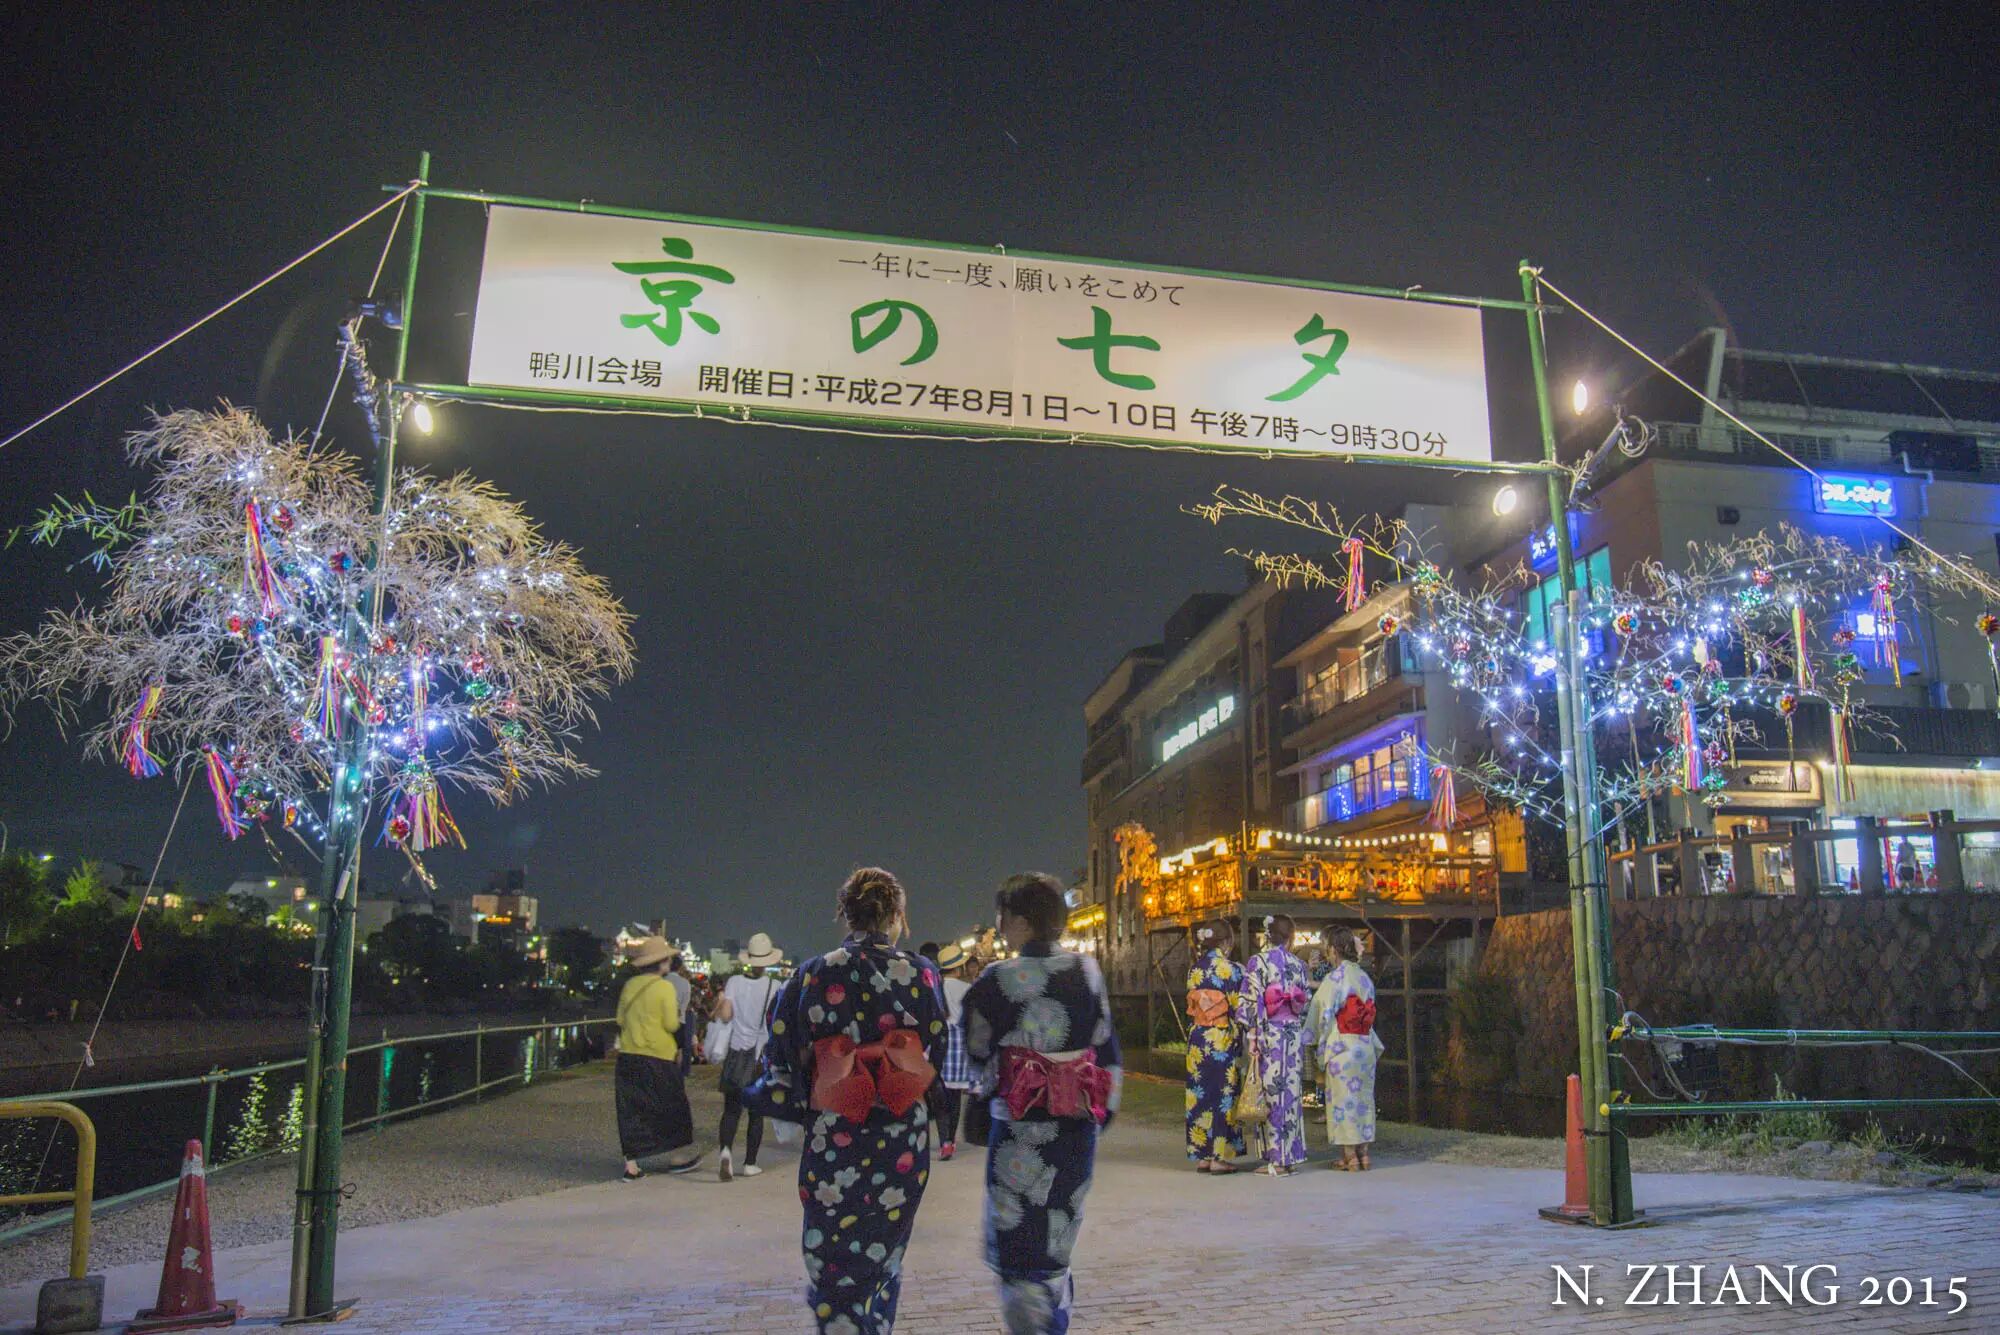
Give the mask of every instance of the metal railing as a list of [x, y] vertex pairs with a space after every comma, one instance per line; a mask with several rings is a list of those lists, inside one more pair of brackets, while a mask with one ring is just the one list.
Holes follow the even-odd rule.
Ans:
[[1429, 799], [1429, 776], [1421, 759], [1405, 757], [1305, 797], [1289, 805], [1287, 827], [1307, 834], [1326, 825], [1341, 822], [1401, 801]]
[[[1838, 879], [1828, 877], [1828, 856], [1837, 846], [1852, 845], [1854, 891], [1866, 896], [1900, 893], [1948, 893], [2000, 889], [2000, 867], [1988, 867], [1993, 850], [1964, 847], [1964, 835], [2000, 832], [2000, 820], [1957, 820], [1949, 810], [1933, 812], [1925, 823], [1895, 823], [1859, 816], [1853, 828], [1817, 828], [1804, 819], [1791, 822], [1789, 829], [1704, 836], [1684, 827], [1671, 839], [1610, 852], [1608, 861], [1613, 893], [1625, 898], [1715, 894], [1808, 896], [1849, 892]], [[1912, 886], [1895, 885], [1893, 846], [1905, 840], [1930, 856], [1929, 874]]]
[[[377, 1053], [375, 1094], [372, 1113], [344, 1121], [347, 1130], [379, 1125], [402, 1116], [439, 1109], [505, 1085], [524, 1085], [571, 1064], [586, 1031], [617, 1024], [609, 1017], [487, 1027], [390, 1038], [349, 1048], [350, 1063], [370, 1053]], [[233, 1158], [215, 1151], [218, 1096], [231, 1081], [258, 1081], [275, 1073], [304, 1070], [304, 1057], [229, 1069], [216, 1069], [201, 1075], [0, 1098], [0, 1118], [30, 1116], [15, 1109], [69, 1105], [80, 1101], [198, 1089], [204, 1091], [200, 1142], [209, 1174], [294, 1151], [294, 1144], [264, 1144], [261, 1136]], [[392, 1107], [392, 1079], [397, 1053], [471, 1038], [471, 1084], [433, 1098], [420, 1085], [418, 1101]], [[112, 1209], [176, 1188], [178, 1174], [95, 1202], [96, 1210]], [[61, 1214], [39, 1215], [0, 1231], [0, 1244], [60, 1225]], [[488, 1039], [510, 1038], [516, 1050], [503, 1064], [504, 1074], [488, 1078]], [[0, 1204], [46, 1204], [71, 1199], [67, 1193], [37, 1193], [24, 1197], [0, 1197]], [[93, 1132], [91, 1165], [95, 1171], [95, 1138]], [[78, 1183], [81, 1187], [83, 1167], [80, 1156]]]
[[1392, 641], [1372, 646], [1352, 661], [1333, 667], [1283, 706], [1283, 718], [1288, 729], [1297, 729], [1403, 675], [1406, 670], [1400, 641]]
[[[88, 1272], [97, 1142], [93, 1121], [70, 1101], [0, 1101], [0, 1119], [27, 1120], [59, 1120], [73, 1127], [77, 1138], [76, 1167], [71, 1190], [0, 1195], [0, 1207], [70, 1204], [71, 1240], [69, 1278], [82, 1281]], [[48, 1215], [53, 1224], [61, 1222], [60, 1214]]]

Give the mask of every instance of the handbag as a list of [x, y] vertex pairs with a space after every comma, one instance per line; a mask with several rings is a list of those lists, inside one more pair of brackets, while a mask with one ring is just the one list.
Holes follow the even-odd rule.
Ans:
[[755, 1080], [759, 1065], [759, 1055], [752, 1049], [730, 1049], [722, 1060], [719, 1081], [720, 1088], [726, 1093], [740, 1093]]
[[1250, 1047], [1248, 1062], [1241, 1088], [1230, 1112], [1231, 1120], [1240, 1126], [1261, 1125], [1270, 1122], [1270, 1110], [1258, 1065], [1257, 1045], [1253, 1042]]
[[715, 1020], [710, 1022], [706, 1029], [703, 1040], [703, 1052], [705, 1060], [713, 1064], [721, 1064], [729, 1051], [731, 1025], [729, 1021]]

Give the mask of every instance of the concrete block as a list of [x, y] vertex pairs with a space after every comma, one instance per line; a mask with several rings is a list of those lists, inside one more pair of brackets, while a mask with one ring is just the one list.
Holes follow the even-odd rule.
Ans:
[[105, 1285], [105, 1275], [97, 1274], [78, 1279], [63, 1278], [47, 1281], [40, 1290], [37, 1307], [36, 1335], [71, 1335], [75, 1332], [97, 1331], [102, 1325]]

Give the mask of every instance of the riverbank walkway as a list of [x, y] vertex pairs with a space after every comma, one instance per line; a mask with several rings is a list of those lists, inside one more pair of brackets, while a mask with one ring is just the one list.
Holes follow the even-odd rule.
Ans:
[[[1135, 1081], [1134, 1111], [1108, 1135], [1076, 1265], [1079, 1333], [1243, 1329], [1439, 1335], [1575, 1328], [1620, 1331], [1989, 1331], [2000, 1329], [2000, 1200], [1992, 1193], [1964, 1194], [1712, 1173], [1640, 1174], [1636, 1191], [1655, 1227], [1612, 1234], [1549, 1224], [1534, 1212], [1561, 1197], [1560, 1171], [1468, 1162], [1465, 1136], [1386, 1129], [1372, 1174], [1343, 1174], [1315, 1162], [1292, 1179], [1197, 1177], [1180, 1157], [1173, 1086]], [[351, 1140], [355, 1194], [340, 1248], [338, 1292], [358, 1302], [345, 1334], [805, 1331], [793, 1151], [766, 1144], [764, 1176], [723, 1185], [709, 1172], [617, 1184], [608, 1070], [599, 1066], [489, 1102]], [[983, 1151], [936, 1165], [905, 1271], [903, 1329], [919, 1335], [997, 1330], [991, 1282], [978, 1257]], [[251, 1329], [275, 1329], [287, 1293], [289, 1170], [276, 1163], [212, 1180], [221, 1292], [248, 1304]], [[1827, 1266], [1807, 1286], [1829, 1306], [1687, 1305], [1689, 1271], [1679, 1271], [1681, 1306], [1626, 1306], [1666, 1296], [1661, 1273], [1641, 1285], [1626, 1265], [1705, 1265], [1699, 1296], [1710, 1299], [1733, 1263], [1755, 1303], [1754, 1266]], [[106, 1219], [107, 1315], [122, 1319], [153, 1299], [166, 1211], [149, 1205]], [[35, 1282], [57, 1270], [21, 1247], [61, 1256], [62, 1239], [48, 1238], [0, 1253], [0, 1329], [32, 1324]], [[1868, 1278], [1930, 1280], [1942, 1306], [1865, 1305]], [[1592, 1303], [1556, 1307], [1555, 1265], [1590, 1276]], [[712, 1137], [718, 1103], [698, 1072], [697, 1121]], [[1945, 1284], [1963, 1276], [1968, 1306], [1953, 1317]], [[427, 1217], [392, 1219], [405, 1198]]]

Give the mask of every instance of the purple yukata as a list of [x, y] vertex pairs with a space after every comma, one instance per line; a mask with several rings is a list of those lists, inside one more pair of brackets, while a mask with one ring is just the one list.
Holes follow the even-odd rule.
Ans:
[[1306, 965], [1283, 947], [1271, 946], [1246, 962], [1244, 984], [1238, 1000], [1239, 1014], [1253, 1056], [1246, 1080], [1260, 1080], [1271, 1117], [1264, 1131], [1263, 1157], [1267, 1164], [1283, 1169], [1306, 1160], [1301, 1087], [1304, 1021], [1310, 998]]

